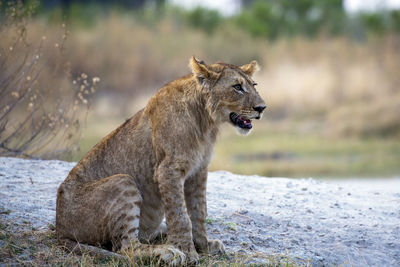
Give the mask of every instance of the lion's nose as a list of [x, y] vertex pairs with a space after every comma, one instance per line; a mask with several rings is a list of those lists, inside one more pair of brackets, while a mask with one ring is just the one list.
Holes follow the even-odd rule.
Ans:
[[254, 110], [259, 112], [259, 113], [263, 112], [263, 111], [266, 107], [266, 105], [261, 105], [259, 106], [253, 107]]

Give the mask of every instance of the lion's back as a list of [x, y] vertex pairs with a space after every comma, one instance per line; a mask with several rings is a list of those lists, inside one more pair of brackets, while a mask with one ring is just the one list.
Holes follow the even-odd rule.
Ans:
[[77, 183], [84, 183], [92, 180], [96, 180], [116, 174], [128, 174], [142, 177], [151, 175], [148, 170], [152, 170], [155, 161], [152, 147], [151, 132], [152, 134], [150, 123], [148, 119], [144, 114], [142, 109], [99, 142], [84, 156], [70, 172], [69, 177], [76, 180]]

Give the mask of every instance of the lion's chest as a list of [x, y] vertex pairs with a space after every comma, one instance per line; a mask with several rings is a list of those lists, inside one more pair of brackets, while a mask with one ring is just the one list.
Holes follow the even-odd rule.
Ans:
[[199, 144], [193, 145], [190, 155], [191, 161], [190, 167], [186, 176], [187, 177], [189, 177], [197, 172], [201, 169], [203, 168], [207, 168], [211, 159], [212, 154], [215, 141], [215, 140], [214, 136], [209, 133], [198, 143]]

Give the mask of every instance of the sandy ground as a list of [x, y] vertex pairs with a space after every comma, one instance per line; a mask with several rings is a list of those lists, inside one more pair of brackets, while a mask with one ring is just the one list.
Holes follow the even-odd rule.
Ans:
[[[223, 241], [228, 251], [254, 254], [261, 253], [269, 255], [283, 254], [293, 258], [299, 264], [311, 264], [315, 266], [330, 266], [334, 265], [355, 266], [400, 266], [400, 178], [373, 180], [320, 181], [309, 179], [268, 178], [256, 176], [243, 176], [221, 171], [209, 173], [208, 190], [208, 215], [207, 224], [209, 236]], [[22, 227], [28, 222], [37, 229], [45, 229], [54, 224], [56, 192], [57, 188], [74, 164], [60, 161], [27, 160], [12, 158], [0, 158], [0, 219]]]

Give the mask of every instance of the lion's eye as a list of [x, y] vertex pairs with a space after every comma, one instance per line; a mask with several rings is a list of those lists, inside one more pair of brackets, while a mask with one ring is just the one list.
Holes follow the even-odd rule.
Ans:
[[243, 89], [241, 84], [235, 84], [237, 85], [233, 85], [233, 88], [238, 91], [238, 92], [243, 94], [244, 93], [244, 89]]

